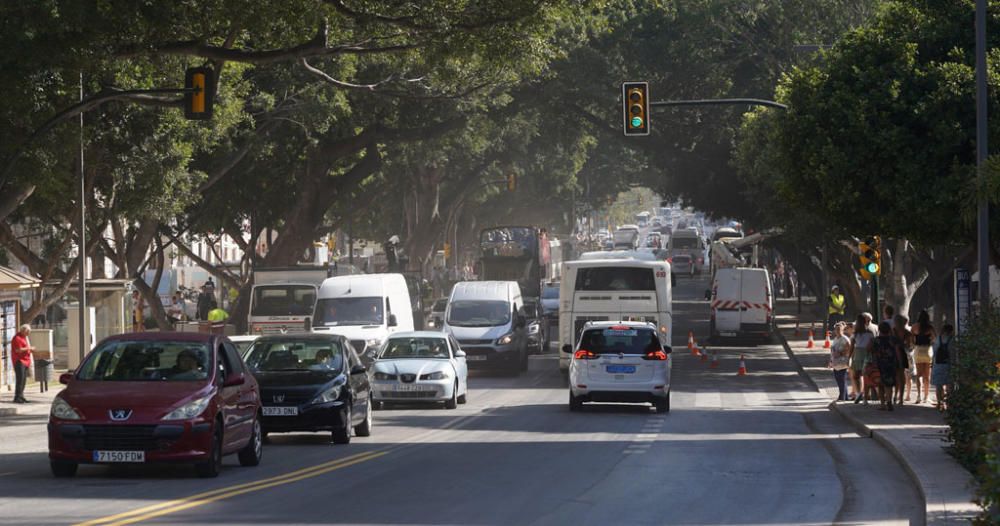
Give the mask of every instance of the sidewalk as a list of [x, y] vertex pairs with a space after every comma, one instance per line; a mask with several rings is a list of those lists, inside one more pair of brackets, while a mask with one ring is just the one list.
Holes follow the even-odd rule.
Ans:
[[[830, 404], [830, 409], [839, 414], [858, 429], [859, 433], [875, 439], [897, 458], [916, 484], [924, 498], [928, 525], [965, 523], [979, 512], [979, 508], [973, 501], [974, 478], [945, 449], [948, 445], [946, 434], [948, 427], [933, 404], [923, 403], [919, 405], [905, 403], [894, 412], [881, 411], [872, 406], [843, 402]], [[831, 370], [825, 368], [830, 350], [823, 348], [825, 335], [822, 331], [822, 322], [815, 318], [815, 305], [804, 303], [801, 319], [797, 317], [795, 302], [778, 301], [775, 312], [780, 335], [787, 352], [814, 386], [832, 401], [837, 397], [838, 390]], [[806, 349], [810, 321], [816, 321], [815, 344], [814, 349]], [[800, 335], [795, 337], [795, 325], [798, 318], [800, 326]], [[934, 396], [932, 385], [931, 392], [932, 401]]]
[[12, 402], [14, 394], [13, 388], [0, 390], [0, 427], [4, 426], [4, 418], [23, 415], [47, 415], [54, 397], [66, 386], [58, 383], [58, 373], [55, 382], [49, 381], [47, 392], [40, 392], [40, 385], [36, 382], [29, 382], [25, 389], [25, 397], [30, 402], [26, 404], [16, 404]]

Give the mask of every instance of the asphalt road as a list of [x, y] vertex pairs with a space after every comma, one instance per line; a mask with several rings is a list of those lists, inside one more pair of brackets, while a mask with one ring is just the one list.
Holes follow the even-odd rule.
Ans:
[[[374, 434], [345, 446], [333, 446], [325, 434], [277, 435], [266, 448], [263, 463], [257, 468], [241, 468], [234, 457], [227, 457], [223, 474], [216, 480], [199, 480], [187, 466], [134, 468], [82, 466], [76, 479], [56, 480], [48, 472], [42, 418], [0, 422], [0, 441], [18, 437], [0, 446], [0, 524], [100, 524], [145, 522], [179, 524], [617, 524], [923, 524], [921, 497], [896, 461], [873, 441], [856, 435], [797, 374], [780, 346], [717, 347], [721, 363], [716, 370], [691, 355], [685, 347], [687, 331], [707, 332], [707, 303], [701, 300], [706, 283], [682, 279], [675, 291], [673, 411], [659, 415], [642, 406], [591, 406], [584, 413], [569, 413], [564, 380], [551, 356], [534, 357], [529, 373], [516, 377], [473, 376], [468, 404], [451, 411], [435, 407], [396, 407], [376, 412]], [[737, 378], [738, 354], [745, 352], [750, 375]]]

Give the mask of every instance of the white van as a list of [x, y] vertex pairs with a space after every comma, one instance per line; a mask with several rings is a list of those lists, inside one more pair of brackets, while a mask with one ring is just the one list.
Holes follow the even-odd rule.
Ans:
[[682, 254], [690, 255], [694, 273], [700, 273], [705, 265], [705, 257], [706, 247], [703, 240], [697, 230], [693, 228], [677, 229], [672, 234], [669, 240], [667, 249], [670, 258]]
[[559, 323], [560, 370], [568, 370], [580, 333], [586, 323], [594, 321], [636, 321], [653, 323], [658, 329], [662, 341], [669, 342], [672, 334], [672, 290], [670, 265], [662, 261], [649, 261], [634, 259], [607, 259], [598, 260], [573, 261], [564, 263], [560, 294]]
[[320, 286], [312, 322], [313, 332], [333, 332], [346, 336], [358, 353], [371, 357], [390, 334], [400, 331], [414, 331], [414, 326], [410, 296], [404, 276], [400, 274], [362, 274], [327, 278]]
[[711, 309], [710, 330], [712, 338], [750, 336], [765, 339], [771, 336], [774, 324], [771, 283], [767, 270], [759, 268], [720, 268], [716, 273], [712, 284], [710, 305]]
[[514, 281], [470, 281], [455, 283], [449, 298], [444, 321], [444, 331], [455, 337], [465, 354], [469, 368], [500, 368], [511, 372], [526, 371], [528, 364], [526, 321], [523, 310], [523, 300], [518, 283]]

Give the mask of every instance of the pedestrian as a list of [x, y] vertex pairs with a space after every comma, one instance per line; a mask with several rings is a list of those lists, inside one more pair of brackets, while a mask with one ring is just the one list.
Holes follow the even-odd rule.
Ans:
[[849, 390], [848, 399], [853, 401], [858, 395], [858, 391], [855, 387], [856, 379], [853, 369], [850, 367], [851, 357], [853, 354], [854, 323], [844, 323], [843, 334], [848, 341], [849, 345], [847, 350], [848, 352], [848, 362], [849, 366], [847, 370], [847, 377]]
[[846, 384], [846, 377], [849, 364], [850, 341], [844, 334], [845, 322], [839, 322], [834, 327], [834, 338], [831, 345], [830, 368], [833, 370], [834, 378], [837, 384], [839, 393], [836, 401], [844, 401], [848, 400]]
[[143, 332], [144, 328], [144, 302], [139, 290], [133, 290], [132, 295], [132, 332]]
[[874, 336], [871, 325], [872, 318], [869, 313], [858, 314], [854, 327], [853, 348], [851, 359], [851, 368], [854, 374], [856, 396], [854, 402], [858, 403], [862, 401], [867, 405], [869, 399], [866, 395], [868, 391], [864, 376], [865, 372], [865, 366], [868, 361], [868, 357], [874, 342]]
[[196, 317], [200, 320], [207, 320], [209, 311], [217, 307], [217, 303], [214, 297], [214, 284], [210, 278], [202, 287], [202, 292], [198, 294], [197, 305], [197, 310]]
[[940, 335], [935, 339], [933, 347], [933, 359], [932, 376], [931, 381], [935, 385], [936, 397], [936, 407], [938, 411], [943, 411], [947, 410], [947, 396], [949, 396], [952, 389], [950, 379], [950, 344], [952, 341], [954, 333], [954, 327], [950, 324], [944, 324]]
[[178, 291], [173, 294], [170, 307], [168, 311], [169, 316], [173, 319], [174, 322], [179, 322], [184, 320], [185, 316], [185, 310], [186, 306], [185, 301], [181, 293]]
[[936, 334], [933, 326], [930, 322], [929, 313], [923, 309], [919, 314], [916, 322], [911, 329], [913, 335], [914, 353], [914, 359], [916, 366], [916, 383], [917, 395], [915, 403], [921, 404], [921, 387], [923, 390], [923, 400], [929, 402], [930, 369], [932, 364], [931, 347]]
[[225, 321], [230, 317], [225, 310], [217, 306], [207, 313], [207, 319], [211, 324], [211, 329], [213, 334], [224, 334]]
[[911, 369], [913, 365], [912, 354], [911, 355], [913, 337], [906, 317], [901, 315], [895, 315], [892, 319], [892, 336], [899, 340], [899, 355], [897, 359], [896, 382], [894, 395], [896, 404], [901, 406], [905, 400], [909, 402], [909, 395], [911, 382]]
[[895, 308], [891, 305], [887, 304], [883, 306], [882, 317], [881, 321], [888, 322], [891, 324], [895, 323], [894, 317], [895, 313]]
[[886, 321], [879, 323], [879, 334], [876, 338], [872, 348], [869, 368], [873, 365], [877, 369], [878, 375], [876, 386], [880, 404], [879, 408], [893, 411], [894, 392], [897, 376], [896, 372], [898, 363], [898, 358], [902, 346], [901, 341], [892, 334], [892, 325]]
[[32, 359], [32, 353], [35, 349], [31, 346], [29, 338], [31, 331], [31, 326], [27, 324], [23, 324], [19, 329], [17, 333], [11, 340], [11, 355], [13, 367], [15, 375], [15, 393], [13, 403], [28, 403], [24, 396], [25, 387], [30, 366]]
[[846, 300], [838, 285], [834, 285], [831, 289], [828, 300], [828, 319], [827, 330], [831, 330], [834, 324], [845, 320], [846, 310]]

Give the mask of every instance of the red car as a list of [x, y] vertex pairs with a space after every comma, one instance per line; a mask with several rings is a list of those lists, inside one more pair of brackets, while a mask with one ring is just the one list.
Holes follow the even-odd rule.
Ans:
[[223, 455], [237, 453], [242, 466], [258, 465], [262, 455], [261, 403], [257, 382], [247, 370], [235, 346], [224, 336], [196, 333], [152, 332], [119, 335], [106, 338], [89, 354], [76, 372], [64, 374], [59, 380], [68, 386], [53, 400], [48, 427], [50, 466], [55, 477], [73, 477], [80, 463], [127, 463], [192, 462], [201, 477], [216, 477], [221, 469]]

